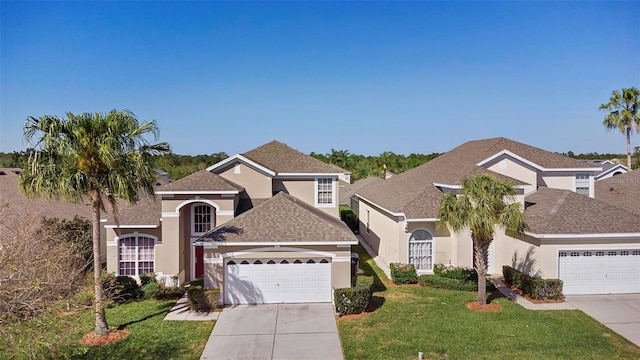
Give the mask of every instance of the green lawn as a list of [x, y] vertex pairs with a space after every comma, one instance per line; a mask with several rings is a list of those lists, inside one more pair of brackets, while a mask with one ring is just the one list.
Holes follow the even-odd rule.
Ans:
[[[423, 352], [426, 358], [435, 359], [640, 359], [640, 349], [586, 315], [579, 311], [529, 311], [504, 298], [489, 299], [503, 306], [502, 311], [497, 313], [484, 313], [468, 310], [464, 304], [475, 300], [475, 293], [426, 288], [413, 285], [397, 286], [388, 284], [385, 276], [380, 282], [387, 289], [375, 293], [378, 308], [364, 317], [338, 319], [338, 326], [346, 359], [416, 359], [419, 352]], [[383, 276], [363, 249], [359, 249], [362, 269], [369, 274]]]
[[85, 333], [93, 329], [94, 318], [92, 310], [87, 310], [66, 316], [59, 320], [69, 324], [68, 335], [64, 337], [64, 343], [59, 345], [59, 353], [53, 354], [42, 354], [44, 358], [50, 357], [68, 359], [198, 359], [200, 356], [213, 327], [215, 321], [163, 321], [164, 317], [176, 302], [174, 301], [147, 300], [117, 305], [107, 309], [107, 320], [112, 328], [126, 328], [131, 332], [127, 338], [117, 343], [98, 347], [90, 347], [81, 345], [77, 342]]

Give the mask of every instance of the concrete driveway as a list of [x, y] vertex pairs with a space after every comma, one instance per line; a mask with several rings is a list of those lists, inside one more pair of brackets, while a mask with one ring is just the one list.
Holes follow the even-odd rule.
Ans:
[[342, 360], [343, 356], [332, 304], [327, 303], [317, 304], [280, 304], [258, 305], [244, 305], [225, 308], [220, 315], [216, 323], [202, 354], [201, 359], [217, 360], [222, 359], [313, 359]]
[[640, 294], [613, 294], [611, 295], [570, 295], [566, 297], [565, 301], [587, 314], [640, 347]]

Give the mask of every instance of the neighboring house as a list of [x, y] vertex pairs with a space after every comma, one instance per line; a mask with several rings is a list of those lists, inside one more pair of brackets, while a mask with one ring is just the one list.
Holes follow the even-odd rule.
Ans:
[[601, 168], [548, 151], [503, 138], [496, 138], [468, 142], [420, 166], [381, 182], [373, 183], [357, 192], [361, 236], [387, 264], [397, 262], [414, 264], [420, 274], [432, 272], [435, 263], [473, 267], [472, 241], [469, 232], [452, 233], [446, 226], [439, 224], [437, 217], [440, 200], [444, 192], [458, 192], [463, 178], [485, 173], [492, 174], [500, 179], [512, 181], [516, 189], [516, 199], [524, 206], [529, 229], [521, 239], [512, 238], [499, 229], [489, 251], [489, 273], [500, 273], [502, 265], [510, 265], [527, 272], [547, 278], [559, 278], [563, 280], [566, 294], [640, 292], [640, 216], [614, 207], [594, 199], [594, 178]]
[[340, 197], [339, 206], [348, 206], [353, 207], [352, 198], [355, 196], [356, 192], [372, 183], [372, 182], [383, 181], [383, 179], [379, 177], [375, 176], [371, 176], [366, 178], [358, 180], [352, 184], [347, 185], [342, 188], [340, 192]]
[[618, 175], [623, 174], [628, 172], [627, 166], [617, 163], [615, 163], [609, 160], [581, 160], [587, 163], [594, 166], [601, 167], [602, 171], [595, 174], [594, 180], [597, 181], [609, 178]]
[[605, 179], [595, 184], [596, 198], [606, 203], [626, 210], [636, 214], [640, 216], [640, 170], [636, 170]]
[[189, 176], [157, 188], [156, 199], [143, 199], [134, 206], [121, 208], [118, 225], [112, 218], [105, 219], [107, 254], [107, 270], [122, 275], [137, 277], [143, 273], [155, 273], [180, 284], [203, 276], [206, 288], [220, 288], [222, 302], [229, 304], [296, 302], [332, 302], [332, 288], [350, 287], [350, 249], [358, 241], [345, 224], [340, 221], [338, 211], [339, 181], [348, 181], [349, 173], [338, 167], [326, 164], [278, 142], [273, 141], [243, 154], [234, 155]]

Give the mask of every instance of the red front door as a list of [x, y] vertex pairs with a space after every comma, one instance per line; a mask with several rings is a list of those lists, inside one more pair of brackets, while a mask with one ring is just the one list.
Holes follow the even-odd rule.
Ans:
[[196, 246], [195, 249], [195, 276], [196, 278], [200, 278], [204, 276], [204, 272], [203, 253], [203, 247], [201, 246]]

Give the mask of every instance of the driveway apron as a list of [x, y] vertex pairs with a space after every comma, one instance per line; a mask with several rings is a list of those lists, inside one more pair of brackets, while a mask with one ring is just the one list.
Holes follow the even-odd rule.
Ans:
[[268, 360], [275, 359], [343, 359], [342, 351], [332, 304], [328, 303], [318, 304], [289, 304], [243, 305], [224, 308], [218, 319], [202, 354], [201, 359], [264, 359]]
[[636, 345], [640, 347], [640, 294], [614, 294], [612, 295], [579, 295], [567, 296], [566, 301], [593, 318], [629, 340]]

